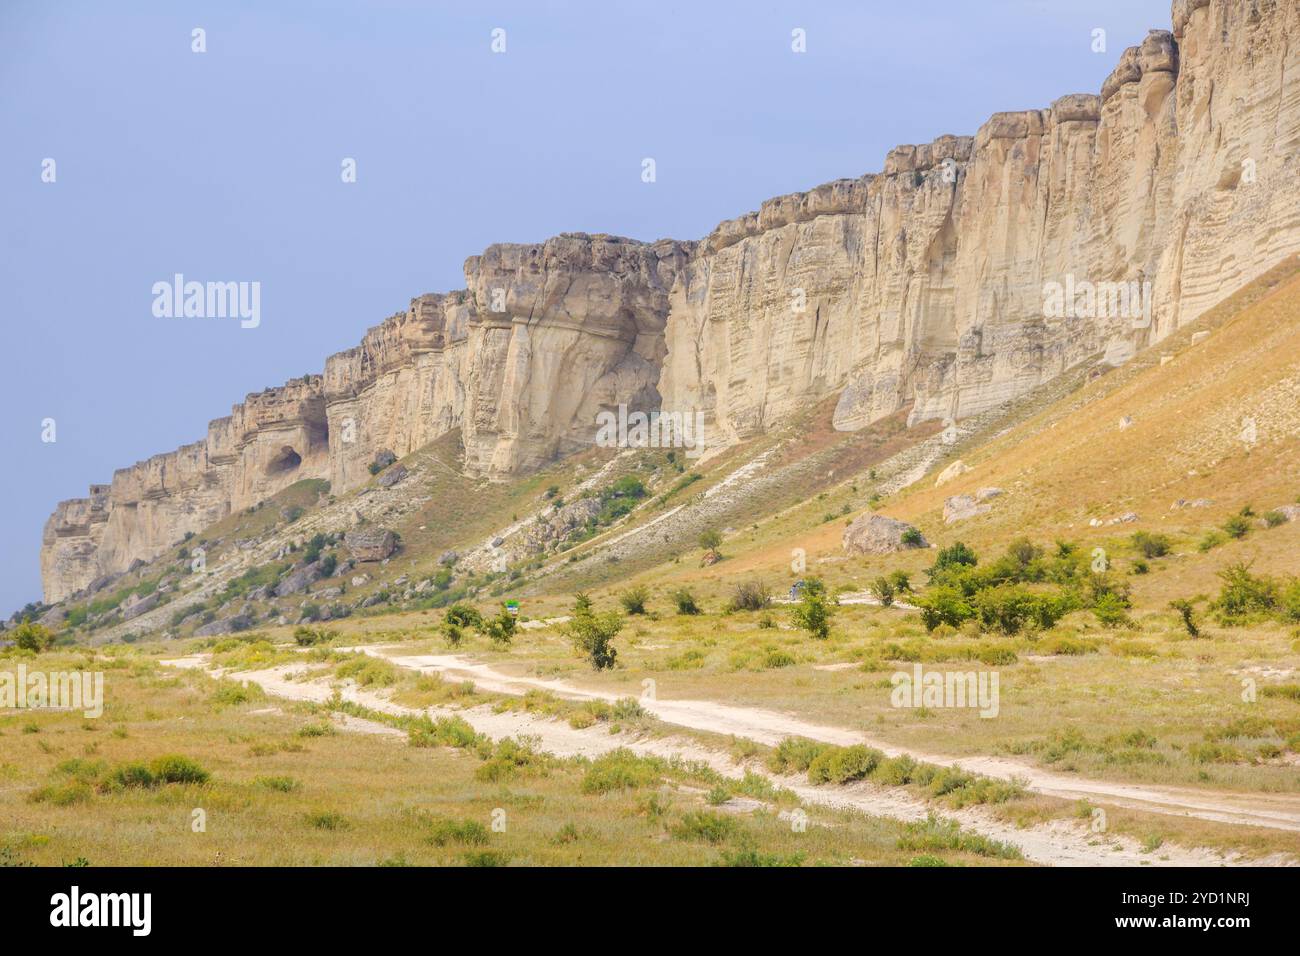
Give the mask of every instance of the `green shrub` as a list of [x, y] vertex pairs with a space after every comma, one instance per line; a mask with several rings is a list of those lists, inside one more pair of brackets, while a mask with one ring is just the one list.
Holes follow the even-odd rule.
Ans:
[[179, 755], [167, 755], [156, 758], [150, 765], [150, 770], [157, 781], [161, 783], [200, 784], [207, 783], [211, 775], [192, 759]]
[[848, 747], [830, 747], [823, 751], [813, 760], [808, 769], [808, 779], [813, 784], [828, 783], [843, 784], [865, 778], [875, 769], [883, 756], [880, 752], [864, 745], [856, 745]]
[[1236, 562], [1217, 573], [1222, 583], [1220, 594], [1214, 605], [1221, 618], [1228, 622], [1238, 622], [1253, 615], [1269, 613], [1278, 606], [1278, 584], [1270, 578], [1252, 574], [1248, 563]]
[[1211, 530], [1205, 533], [1198, 544], [1198, 550], [1203, 553], [1207, 552], [1222, 544], [1226, 541], [1226, 537], [1220, 532], [1215, 530]]
[[788, 737], [783, 739], [767, 758], [767, 766], [774, 773], [783, 774], [802, 773], [807, 772], [811, 764], [829, 745], [801, 737]]
[[458, 821], [446, 819], [439, 819], [431, 822], [426, 840], [434, 845], [441, 847], [451, 843], [466, 845], [483, 845], [489, 841], [489, 832], [481, 823], [472, 820]]
[[116, 767], [107, 778], [102, 789], [109, 790], [145, 789], [155, 786], [157, 782], [153, 773], [147, 765], [137, 762], [131, 762]]
[[493, 644], [502, 647], [510, 645], [516, 632], [517, 620], [503, 604], [498, 614], [492, 618], [483, 620], [480, 625], [480, 631], [491, 640]]
[[885, 608], [893, 604], [896, 593], [894, 582], [890, 577], [882, 575], [877, 577], [869, 587], [870, 592]]
[[595, 670], [612, 669], [616, 663], [617, 651], [612, 645], [612, 640], [623, 628], [623, 620], [616, 611], [597, 613], [593, 610], [589, 597], [580, 592], [576, 597], [571, 619], [562, 629], [571, 639], [576, 649], [587, 658]]
[[1267, 528], [1274, 528], [1280, 526], [1288, 521], [1286, 514], [1279, 510], [1270, 510], [1262, 516]]
[[1142, 531], [1138, 531], [1131, 537], [1134, 546], [1142, 556], [1148, 559], [1153, 559], [1166, 556], [1170, 552], [1171, 542], [1167, 535]]
[[921, 610], [922, 620], [927, 630], [933, 631], [943, 624], [957, 629], [965, 622], [974, 618], [977, 613], [958, 587], [936, 586], [931, 588], [916, 601]]
[[697, 615], [701, 613], [701, 609], [698, 604], [692, 592], [688, 589], [683, 587], [675, 591], [672, 596], [679, 615]]
[[446, 610], [443, 622], [458, 628], [470, 628], [479, 629], [482, 625], [482, 617], [479, 611], [472, 606], [464, 603], [457, 602]]
[[962, 542], [959, 541], [950, 546], [939, 550], [934, 563], [928, 571], [928, 576], [933, 580], [944, 572], [954, 568], [974, 567], [979, 562], [976, 553]]
[[300, 625], [294, 631], [295, 642], [300, 646], [313, 646], [330, 641], [335, 636], [335, 632], [322, 628], [316, 628]]
[[1180, 615], [1180, 619], [1189, 636], [1193, 638], [1199, 637], [1200, 631], [1195, 619], [1193, 605], [1186, 599], [1175, 599], [1170, 602], [1169, 607]]
[[51, 647], [54, 642], [54, 635], [42, 624], [24, 621], [6, 635], [19, 649], [38, 653]]
[[728, 605], [728, 609], [732, 611], [753, 611], [766, 609], [771, 603], [771, 591], [760, 581], [750, 581], [737, 584]]
[[709, 811], [695, 811], [683, 815], [679, 821], [669, 829], [671, 834], [677, 840], [720, 844], [739, 834], [740, 825], [736, 819], [727, 815]]
[[1113, 629], [1130, 623], [1125, 602], [1117, 595], [1111, 591], [1100, 596], [1093, 606], [1093, 611], [1099, 623], [1104, 627]]
[[625, 748], [619, 748], [603, 755], [592, 762], [584, 775], [581, 785], [582, 792], [588, 794], [602, 794], [640, 788], [655, 785], [660, 781], [662, 774], [661, 764], [657, 761], [640, 757]]
[[987, 857], [1006, 859], [1020, 859], [1022, 855], [1019, 849], [1010, 844], [985, 838], [981, 835], [963, 831], [956, 821], [938, 819], [932, 813], [926, 821], [906, 824], [904, 835], [898, 839], [898, 848], [911, 851], [959, 851]]
[[1251, 530], [1251, 525], [1249, 519], [1243, 515], [1239, 514], [1231, 517], [1226, 521], [1223, 527], [1224, 532], [1234, 539], [1240, 539], [1245, 537]]
[[639, 586], [628, 589], [620, 594], [619, 601], [628, 615], [641, 615], [646, 613], [646, 606], [649, 596], [648, 589], [643, 586]]
[[815, 639], [824, 640], [829, 637], [831, 619], [834, 613], [834, 607], [827, 599], [823, 583], [818, 578], [811, 578], [806, 581], [801, 594], [800, 603], [792, 609], [791, 616], [793, 623], [798, 627], [806, 631]]

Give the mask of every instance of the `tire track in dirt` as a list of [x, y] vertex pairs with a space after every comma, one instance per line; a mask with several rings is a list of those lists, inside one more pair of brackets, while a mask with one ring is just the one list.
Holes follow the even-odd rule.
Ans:
[[[224, 675], [257, 684], [267, 693], [280, 698], [325, 704], [337, 689], [344, 699], [378, 712], [399, 716], [461, 717], [477, 731], [497, 740], [506, 737], [534, 738], [539, 748], [561, 757], [596, 757], [622, 747], [640, 755], [699, 761], [727, 778], [740, 779], [747, 769], [725, 754], [689, 740], [669, 737], [629, 739], [627, 734], [611, 736], [605, 728], [576, 729], [563, 722], [531, 714], [511, 711], [497, 713], [489, 706], [460, 709], [441, 707], [423, 709], [398, 705], [379, 692], [364, 690], [349, 682], [332, 682], [327, 678], [304, 680], [308, 668], [294, 664]], [[1206, 849], [1165, 845], [1158, 855], [1143, 852], [1137, 842], [1127, 837], [1095, 834], [1066, 820], [1020, 828], [1003, 822], [982, 808], [965, 808], [940, 814], [983, 836], [1018, 846], [1027, 861], [1050, 865], [1081, 866], [1232, 866], [1282, 862], [1251, 860]], [[886, 788], [863, 782], [842, 786], [813, 786], [801, 777], [770, 776], [773, 782], [794, 792], [803, 803], [910, 822], [926, 819], [935, 808], [901, 788]], [[392, 728], [375, 722], [354, 719], [345, 729], [391, 736]], [[207, 655], [161, 661], [168, 666], [210, 670]], [[487, 691], [489, 683], [515, 686], [512, 693], [520, 693], [518, 682], [506, 675], [494, 678], [490, 673], [480, 686]]]

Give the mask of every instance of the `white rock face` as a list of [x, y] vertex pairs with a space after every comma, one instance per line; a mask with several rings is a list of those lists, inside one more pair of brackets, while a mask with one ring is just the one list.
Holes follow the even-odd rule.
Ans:
[[910, 421], [964, 418], [991, 408], [1097, 355], [1117, 364], [1165, 337], [1300, 247], [1300, 5], [1292, 0], [1175, 0], [1172, 31], [1155, 31], [1125, 54], [1098, 94], [1067, 94], [1045, 109], [995, 114], [972, 136], [950, 136], [890, 151], [880, 172], [769, 200], [756, 212], [722, 223], [702, 241], [641, 243], [609, 236], [562, 235], [536, 245], [495, 245], [465, 263], [466, 290], [418, 297], [315, 374], [251, 396], [209, 427], [206, 439], [119, 471], [85, 498], [60, 503], [46, 525], [41, 555], [45, 599], [56, 602], [141, 558], [151, 559], [181, 539], [304, 478], [328, 478], [336, 495], [366, 482], [375, 452], [386, 447], [401, 457], [446, 434], [460, 432], [467, 472], [506, 477], [592, 444], [597, 412], [618, 408], [704, 414], [706, 442], [715, 446], [754, 435], [810, 402], [839, 394], [833, 424], [851, 431], [910, 405]]
[[[805, 403], [839, 392], [835, 426], [853, 430], [911, 403], [911, 420], [967, 417], [1023, 392], [1092, 355], [1118, 365], [1199, 315], [1226, 294], [1300, 248], [1300, 49], [1300, 6], [1287, 0], [1178, 0], [1172, 31], [1153, 31], [1141, 45], [1126, 51], [1098, 95], [1066, 95], [1046, 109], [996, 114], [974, 135], [893, 150], [879, 175], [840, 181], [764, 203], [759, 212], [721, 224], [700, 246], [673, 294], [661, 391], [667, 407], [705, 410], [714, 440], [743, 439]], [[1050, 284], [1075, 290], [1070, 318], [1045, 314]], [[1106, 283], [1137, 283], [1137, 315], [1118, 314], [1120, 289]]]

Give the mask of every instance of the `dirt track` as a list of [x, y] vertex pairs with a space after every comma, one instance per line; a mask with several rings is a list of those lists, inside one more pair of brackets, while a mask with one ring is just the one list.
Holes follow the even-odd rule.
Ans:
[[[467, 709], [433, 708], [423, 711], [393, 703], [381, 693], [339, 684], [343, 698], [377, 711], [398, 715], [461, 716], [477, 731], [493, 738], [528, 736], [537, 739], [539, 747], [556, 755], [594, 757], [622, 746], [641, 754], [701, 761], [728, 777], [739, 778], [745, 772], [728, 755], [683, 738], [628, 738], [628, 734], [610, 735], [603, 726], [579, 731], [560, 721], [517, 712], [496, 713], [488, 706]], [[1021, 829], [995, 819], [985, 810], [971, 808], [944, 813], [974, 832], [1019, 846], [1027, 860], [1050, 865], [1097, 866], [1132, 865], [1167, 866], [1255, 865], [1286, 861], [1250, 861], [1204, 849], [1164, 846], [1156, 853], [1144, 853], [1132, 839], [1090, 832], [1085, 826], [1063, 820]], [[773, 712], [731, 707], [711, 702], [646, 700], [641, 705], [666, 722], [770, 743], [792, 734], [839, 743], [862, 743], [867, 739], [851, 731], [808, 724]], [[796, 793], [805, 803], [906, 820], [923, 819], [934, 809], [905, 790], [861, 783], [844, 786], [812, 786], [801, 778], [778, 778], [774, 781]], [[576, 699], [614, 699], [614, 695], [585, 690], [560, 682], [517, 678], [452, 655], [388, 658], [400, 666], [473, 678], [482, 690], [518, 694], [537, 686]], [[300, 681], [304, 669], [299, 665], [286, 665], [259, 671], [239, 672], [236, 679], [254, 682], [273, 696], [324, 703], [336, 686], [327, 680]], [[348, 729], [392, 735], [389, 726], [354, 719]], [[177, 667], [207, 668], [206, 657], [190, 657], [162, 662]], [[971, 761], [961, 761], [963, 768], [977, 769]], [[902, 752], [895, 748], [880, 747], [891, 755]], [[367, 652], [380, 656], [376, 647], [366, 647]]]

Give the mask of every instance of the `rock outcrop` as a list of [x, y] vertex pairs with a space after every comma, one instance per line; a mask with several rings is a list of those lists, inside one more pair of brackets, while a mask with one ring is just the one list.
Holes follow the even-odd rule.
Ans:
[[900, 551], [921, 548], [928, 548], [929, 544], [915, 527], [905, 522], [879, 515], [869, 513], [861, 516], [848, 525], [842, 535], [842, 544], [845, 551], [853, 555], [875, 555], [895, 553]]
[[910, 421], [968, 418], [1015, 396], [1094, 356], [1116, 364], [1171, 333], [1300, 247], [1300, 6], [1293, 0], [1176, 0], [1171, 31], [1156, 31], [1122, 55], [1098, 94], [1065, 95], [1046, 108], [995, 114], [975, 133], [891, 150], [880, 172], [769, 200], [755, 213], [722, 223], [700, 242], [640, 242], [603, 235], [565, 234], [534, 245], [495, 245], [465, 262], [465, 290], [420, 296], [314, 374], [256, 394], [210, 425], [204, 440], [122, 470], [85, 498], [60, 503], [46, 525], [41, 556], [46, 601], [59, 601], [304, 478], [324, 478], [338, 494], [365, 483], [380, 451], [403, 456], [442, 436], [459, 433], [466, 471], [493, 479], [524, 471], [593, 444], [598, 412], [618, 409], [703, 414], [707, 445], [741, 441], [813, 401], [838, 394], [835, 427], [854, 430], [910, 405]]

